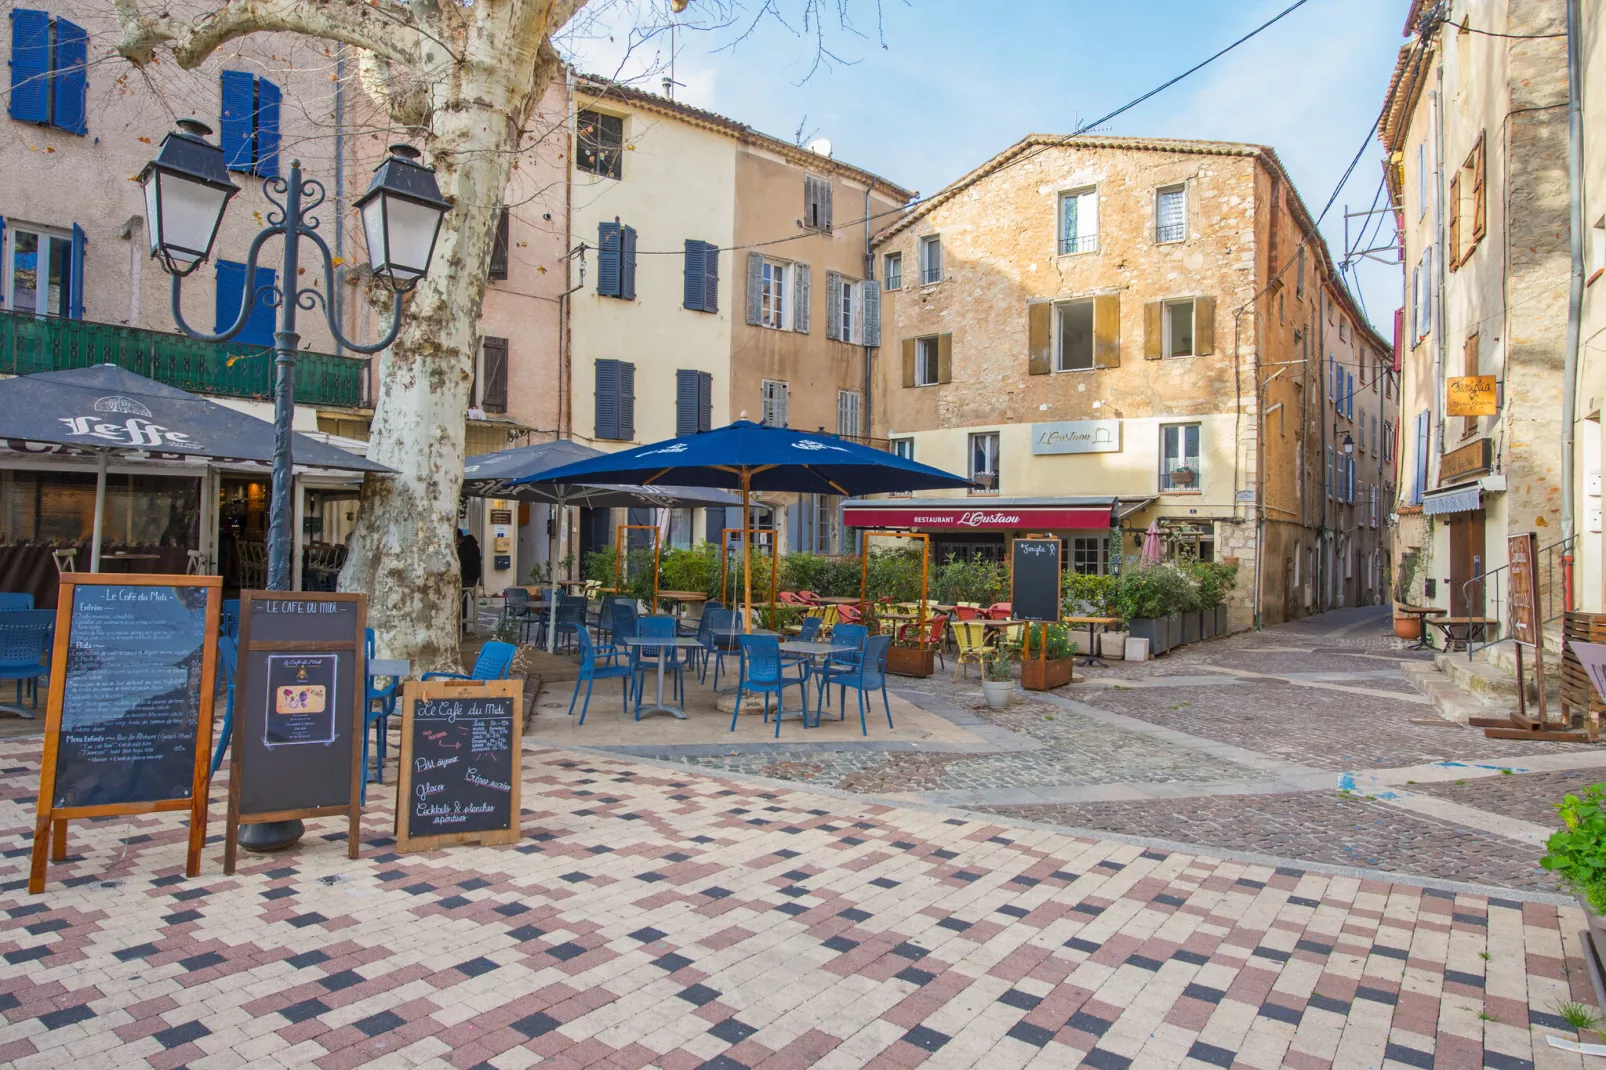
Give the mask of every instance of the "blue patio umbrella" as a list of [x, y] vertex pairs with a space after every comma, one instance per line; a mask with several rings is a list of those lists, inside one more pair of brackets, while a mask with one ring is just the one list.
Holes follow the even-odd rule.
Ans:
[[[659, 484], [739, 489], [742, 496], [744, 541], [746, 545], [750, 495], [753, 490], [853, 496], [878, 493], [969, 487], [967, 479], [891, 453], [831, 436], [772, 427], [741, 420], [724, 427], [616, 452], [554, 469], [516, 482], [541, 483], [620, 483], [650, 487]], [[750, 567], [744, 569], [744, 605], [751, 610]], [[743, 615], [749, 630], [751, 612]]]

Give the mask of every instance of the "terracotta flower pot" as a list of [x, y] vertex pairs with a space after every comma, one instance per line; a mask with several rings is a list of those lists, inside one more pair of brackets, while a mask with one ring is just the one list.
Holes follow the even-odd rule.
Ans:
[[1394, 618], [1394, 631], [1397, 637], [1403, 640], [1410, 641], [1420, 640], [1422, 625], [1421, 617], [1397, 614]]

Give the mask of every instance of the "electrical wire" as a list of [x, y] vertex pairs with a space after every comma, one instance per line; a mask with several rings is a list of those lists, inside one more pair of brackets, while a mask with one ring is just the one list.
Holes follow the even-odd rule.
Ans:
[[1457, 26], [1456, 31], [1473, 33], [1491, 37], [1518, 40], [1564, 38], [1568, 35], [1564, 32], [1540, 34], [1510, 34], [1484, 30], [1468, 26]]

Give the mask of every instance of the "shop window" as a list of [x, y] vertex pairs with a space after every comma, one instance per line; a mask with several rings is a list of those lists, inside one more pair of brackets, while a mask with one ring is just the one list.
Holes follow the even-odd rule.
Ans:
[[1074, 573], [1092, 575], [1103, 575], [1106, 570], [1106, 552], [1107, 538], [1103, 536], [1076, 536], [1071, 539], [1071, 566]]
[[980, 489], [973, 489], [971, 493], [998, 493], [1000, 483], [999, 460], [999, 434], [995, 432], [973, 433], [969, 437], [969, 477]]

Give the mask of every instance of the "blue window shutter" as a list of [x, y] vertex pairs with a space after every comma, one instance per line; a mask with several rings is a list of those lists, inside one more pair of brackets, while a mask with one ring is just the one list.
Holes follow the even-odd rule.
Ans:
[[261, 177], [279, 177], [280, 110], [281, 91], [275, 83], [266, 78], [257, 78], [256, 85], [257, 92], [255, 132], [255, 173]]
[[216, 263], [215, 333], [225, 332], [232, 326], [240, 309], [244, 288], [245, 264], [219, 259]]
[[636, 231], [631, 226], [625, 226], [621, 228], [620, 251], [620, 283], [619, 296], [624, 299], [634, 300], [636, 296], [635, 284], [636, 266]]
[[84, 269], [87, 240], [85, 232], [78, 224], [74, 223], [71, 229], [68, 293], [68, 319], [83, 320], [84, 312]]
[[600, 296], [620, 297], [620, 224], [604, 222], [599, 224], [597, 292]]
[[595, 420], [594, 437], [598, 439], [619, 439], [618, 383], [618, 360], [600, 359], [595, 362]]
[[274, 334], [276, 326], [276, 310], [270, 302], [272, 288], [277, 280], [275, 270], [258, 266], [253, 282], [258, 296], [252, 307], [246, 327], [236, 339], [240, 344], [270, 346], [274, 344]]
[[718, 312], [718, 247], [710, 243], [703, 243], [704, 286], [703, 310], [711, 313]]
[[703, 296], [704, 288], [703, 279], [704, 242], [688, 238], [685, 242], [685, 259], [683, 293], [683, 307], [689, 310], [705, 311]]
[[706, 431], [711, 429], [712, 379], [711, 373], [698, 372], [698, 380], [697, 393], [698, 415], [697, 430]]
[[635, 439], [634, 414], [634, 379], [635, 367], [633, 363], [618, 362], [619, 438], [629, 440]]
[[255, 79], [250, 73], [224, 70], [221, 74], [221, 89], [220, 142], [229, 170], [247, 172], [254, 171], [254, 137]]
[[47, 12], [15, 8], [10, 14], [12, 22], [12, 44], [10, 66], [10, 116], [16, 120], [45, 124], [49, 117], [49, 17]]
[[676, 435], [680, 436], [692, 434], [698, 431], [698, 371], [681, 369], [676, 371]]
[[53, 110], [52, 121], [54, 126], [81, 136], [87, 133], [86, 99], [87, 89], [87, 35], [84, 29], [63, 18], [57, 18], [55, 23], [54, 72], [52, 78]]

